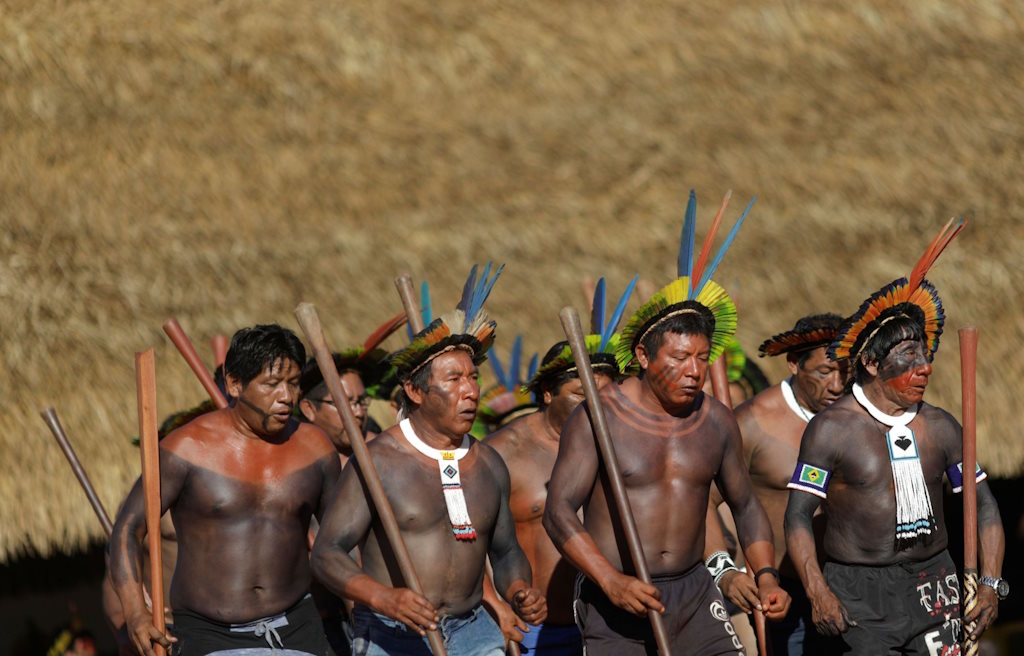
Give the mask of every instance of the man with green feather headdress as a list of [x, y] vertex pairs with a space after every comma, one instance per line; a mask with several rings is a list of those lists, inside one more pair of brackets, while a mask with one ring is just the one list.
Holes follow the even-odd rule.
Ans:
[[[512, 485], [510, 503], [518, 540], [530, 560], [534, 585], [545, 593], [548, 601], [548, 620], [542, 625], [529, 627], [522, 644], [525, 654], [569, 655], [582, 653], [582, 639], [574, 621], [572, 599], [576, 569], [563, 559], [543, 528], [542, 519], [548, 486], [558, 449], [560, 431], [567, 417], [583, 399], [582, 382], [568, 342], [562, 340], [550, 348], [527, 386], [540, 405], [540, 411], [513, 421], [487, 438], [486, 442], [500, 454], [509, 470]], [[609, 320], [605, 311], [605, 282], [603, 278], [596, 285], [592, 307], [591, 334], [585, 337], [589, 358], [599, 386], [622, 378], [614, 354], [619, 338], [616, 329], [637, 281], [635, 276], [621, 297]]]
[[[558, 550], [582, 572], [576, 590], [575, 610], [589, 656], [646, 654], [655, 648], [653, 632], [645, 617], [650, 609], [662, 613], [673, 653], [706, 655], [744, 653], [722, 598], [703, 560], [710, 483], [717, 482], [735, 517], [740, 539], [759, 586], [760, 607], [770, 619], [785, 615], [789, 596], [777, 586], [770, 524], [754, 494], [742, 458], [742, 446], [738, 428], [728, 408], [701, 391], [710, 363], [721, 354], [726, 336], [736, 331], [736, 311], [726, 291], [709, 279], [750, 207], [745, 211], [712, 264], [705, 266], [715, 231], [713, 227], [695, 265], [693, 258], [696, 200], [691, 191], [680, 250], [679, 277], [638, 310], [623, 328], [616, 355], [621, 370], [637, 361], [641, 374], [604, 387], [599, 394], [654, 585], [633, 577], [625, 545], [618, 540], [618, 520], [605, 478], [599, 471], [599, 458], [585, 402], [571, 414], [563, 429], [543, 522]], [[583, 507], [583, 522], [576, 514]]]
[[[400, 403], [404, 419], [367, 445], [420, 581], [423, 595], [404, 587], [389, 545], [380, 541], [379, 523], [365, 495], [358, 462], [351, 463], [343, 471], [337, 494], [322, 523], [310, 560], [319, 580], [336, 594], [355, 601], [353, 651], [362, 654], [430, 654], [425, 631], [439, 629], [450, 653], [503, 654], [506, 640], [481, 604], [486, 560], [490, 560], [495, 588], [524, 620], [539, 624], [547, 614], [544, 597], [533, 585], [529, 563], [518, 544], [508, 506], [509, 484], [508, 472], [495, 450], [467, 435], [476, 415], [479, 393], [477, 369], [493, 342], [496, 325], [481, 308], [501, 269], [491, 278], [488, 264], [477, 283], [474, 266], [456, 311], [433, 321], [390, 359], [402, 387]], [[361, 567], [348, 554], [358, 545], [362, 559]]]

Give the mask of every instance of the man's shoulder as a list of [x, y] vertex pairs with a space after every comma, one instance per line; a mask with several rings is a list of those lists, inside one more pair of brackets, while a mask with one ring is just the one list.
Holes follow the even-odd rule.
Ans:
[[224, 431], [229, 429], [229, 425], [226, 420], [225, 411], [221, 410], [215, 410], [199, 416], [172, 431], [160, 441], [161, 449], [181, 456], [196, 446], [216, 445], [220, 444]]
[[337, 452], [334, 446], [325, 432], [317, 426], [306, 422], [300, 422], [296, 420], [297, 426], [289, 439], [295, 445], [308, 450], [319, 458], [328, 455], [335, 455]]
[[501, 457], [506, 459], [515, 457], [537, 432], [536, 425], [538, 421], [544, 421], [545, 419], [542, 411], [520, 417], [487, 436], [482, 442], [495, 450]]

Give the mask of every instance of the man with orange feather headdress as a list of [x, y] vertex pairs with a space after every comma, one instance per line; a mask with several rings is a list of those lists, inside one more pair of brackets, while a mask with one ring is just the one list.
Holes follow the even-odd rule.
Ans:
[[[831, 359], [849, 362], [853, 377], [852, 391], [810, 421], [802, 439], [785, 519], [788, 551], [810, 600], [815, 628], [834, 642], [826, 653], [875, 655], [885, 653], [960, 654], [961, 610], [957, 571], [946, 549], [948, 539], [942, 513], [942, 475], [945, 471], [956, 492], [961, 488], [962, 427], [949, 413], [923, 401], [945, 317], [937, 291], [923, 276], [965, 223], [949, 222], [930, 245], [909, 276], [895, 280], [870, 296], [844, 325], [829, 349]], [[965, 620], [974, 639], [996, 618], [998, 594], [1007, 593], [1006, 583], [999, 578], [1005, 544], [998, 509], [980, 468], [976, 471], [982, 582], [978, 606]], [[820, 505], [826, 518], [824, 541], [826, 566], [820, 569], [811, 522]]]

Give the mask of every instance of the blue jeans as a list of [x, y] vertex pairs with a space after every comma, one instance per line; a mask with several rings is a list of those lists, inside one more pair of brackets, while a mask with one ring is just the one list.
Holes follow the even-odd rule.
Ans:
[[[431, 655], [428, 640], [398, 621], [375, 612], [362, 605], [356, 605], [353, 614], [354, 631], [353, 656]], [[449, 656], [503, 656], [505, 652], [504, 636], [481, 604], [462, 616], [442, 616], [438, 627]]]

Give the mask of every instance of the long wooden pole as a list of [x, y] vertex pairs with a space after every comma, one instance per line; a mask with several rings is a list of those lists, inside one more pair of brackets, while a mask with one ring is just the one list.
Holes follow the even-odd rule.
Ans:
[[202, 362], [187, 335], [175, 318], [170, 318], [163, 325], [164, 330], [186, 361], [218, 408], [222, 409], [228, 407], [227, 401], [216, 384], [213, 378]]
[[[723, 353], [716, 360], [711, 366], [711, 377], [713, 396], [732, 411], [732, 403], [728, 380], [727, 364]], [[767, 643], [767, 628], [764, 613], [755, 608], [753, 611], [756, 636], [759, 652], [763, 656], [769, 656], [770, 652]], [[754, 573], [748, 565], [747, 574], [753, 579]]]
[[415, 335], [424, 329], [423, 319], [419, 309], [412, 283], [411, 278], [408, 274], [403, 274], [395, 278], [395, 284], [399, 294], [408, 319], [409, 325]]
[[211, 337], [211, 345], [214, 356], [214, 368], [215, 370], [224, 364], [229, 346], [229, 339], [224, 335], [218, 334]]
[[[310, 345], [332, 399], [340, 415], [372, 502], [380, 519], [406, 585], [415, 592], [422, 595], [422, 587], [403, 539], [396, 519], [372, 459], [367, 449], [362, 432], [351, 409], [323, 331], [315, 306], [309, 303], [300, 303], [295, 310], [295, 315]], [[436, 656], [446, 655], [446, 651], [441, 637], [437, 629], [426, 633], [432, 650]]]
[[[964, 617], [976, 607], [978, 600], [978, 540], [976, 464], [976, 372], [978, 333], [977, 327], [969, 326], [958, 330], [961, 361], [962, 401], [962, 459], [964, 535]], [[979, 650], [978, 642], [968, 639], [973, 626], [964, 628], [963, 655], [976, 656]]]
[[[604, 466], [609, 479], [617, 510], [622, 520], [623, 529], [632, 561], [638, 578], [649, 585], [652, 581], [634, 518], [626, 492], [611, 436], [602, 408], [596, 383], [590, 361], [579, 316], [575, 308], [568, 306], [561, 309], [560, 316], [563, 329], [567, 337], [579, 374], [590, 413], [591, 422]], [[671, 652], [662, 614], [653, 610], [648, 610], [648, 617], [651, 623], [659, 654], [669, 656]]]
[[[135, 355], [140, 443], [147, 536], [150, 560], [150, 591], [152, 602], [153, 625], [162, 634], [166, 633], [164, 606], [160, 520], [161, 514], [160, 477], [158, 430], [156, 402], [155, 361], [153, 348]], [[153, 647], [157, 656], [164, 656], [166, 652], [162, 645], [154, 643]]]
[[99, 498], [87, 474], [77, 456], [60, 422], [55, 409], [51, 406], [47, 406], [40, 414], [58, 443], [84, 491], [105, 532], [108, 540], [112, 532], [112, 522], [107, 512]]

